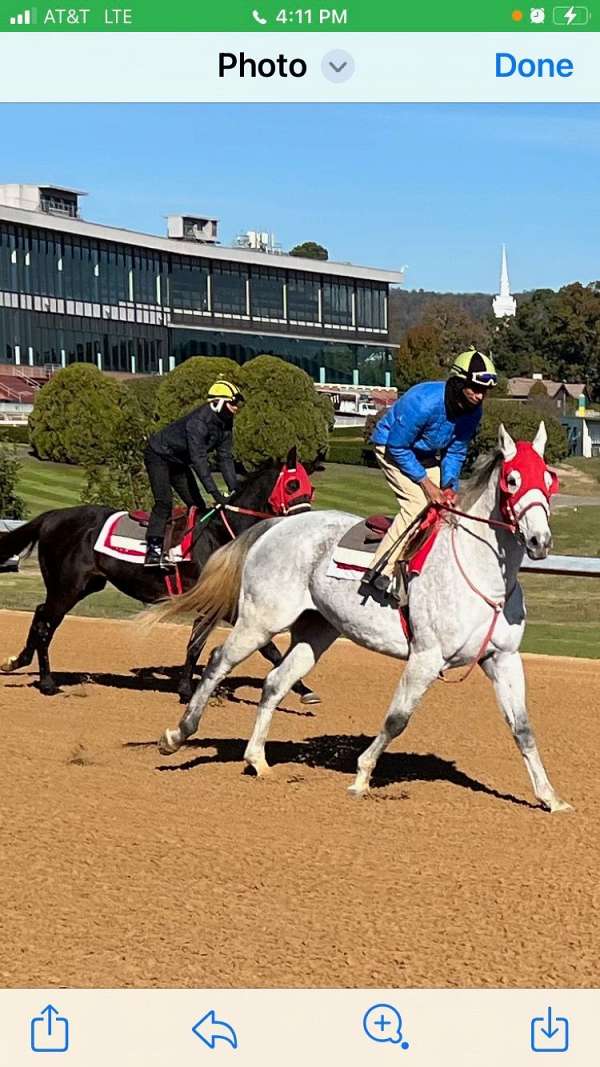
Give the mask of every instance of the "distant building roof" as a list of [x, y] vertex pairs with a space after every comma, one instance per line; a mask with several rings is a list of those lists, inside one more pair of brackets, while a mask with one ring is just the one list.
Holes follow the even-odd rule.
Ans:
[[536, 378], [515, 377], [508, 380], [508, 387], [507, 389], [509, 397], [517, 399], [527, 398], [535, 385], [539, 384], [543, 384], [549, 397], [553, 398], [563, 387], [568, 394], [576, 400], [581, 394], [586, 392], [586, 387], [585, 383], [576, 383], [556, 382], [551, 380]]

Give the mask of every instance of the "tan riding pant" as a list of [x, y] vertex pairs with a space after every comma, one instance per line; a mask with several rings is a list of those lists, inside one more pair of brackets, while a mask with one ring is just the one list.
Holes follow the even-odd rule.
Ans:
[[[375, 450], [377, 462], [383, 471], [387, 481], [396, 497], [399, 510], [390, 528], [384, 537], [373, 558], [373, 567], [396, 540], [417, 516], [428, 507], [428, 498], [419, 484], [414, 482], [403, 473], [388, 455], [384, 446], [376, 446]], [[391, 555], [383, 570], [385, 574], [392, 576], [397, 561], [402, 559], [406, 541], [405, 539]], [[425, 468], [428, 476], [436, 485], [440, 486], [440, 465]]]

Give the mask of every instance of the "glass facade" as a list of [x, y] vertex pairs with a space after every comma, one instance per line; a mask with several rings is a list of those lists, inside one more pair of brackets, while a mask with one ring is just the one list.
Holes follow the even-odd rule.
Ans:
[[263, 318], [284, 321], [285, 313], [285, 276], [279, 271], [253, 266], [251, 270], [250, 289], [250, 309], [252, 318]]
[[294, 338], [255, 333], [249, 334], [212, 330], [192, 331], [184, 329], [172, 330], [171, 345], [173, 355], [177, 363], [197, 355], [209, 357], [226, 356], [241, 364], [257, 355], [268, 354], [275, 355], [302, 368], [316, 381], [320, 379], [321, 368], [325, 368], [325, 380], [342, 384], [351, 384], [353, 380], [353, 371], [358, 370], [361, 384], [384, 384], [385, 371], [393, 371], [393, 349], [379, 344], [349, 344], [342, 342], [304, 338]]
[[49, 315], [28, 311], [0, 308], [0, 362], [24, 366], [67, 365], [74, 362], [94, 363], [106, 370], [142, 373], [158, 373], [160, 368], [159, 359], [164, 357], [164, 368], [167, 370], [168, 330], [137, 324], [97, 320], [79, 316]]
[[236, 265], [230, 265], [215, 264], [212, 268], [211, 276], [212, 284], [212, 311], [217, 315], [228, 315], [237, 316], [248, 315], [247, 296], [247, 287], [248, 273], [247, 268]]
[[[356, 367], [359, 349], [374, 352], [387, 342], [387, 284], [279, 267], [276, 257], [265, 257], [265, 265], [182, 255], [176, 251], [153, 249], [0, 220], [0, 362], [42, 365], [87, 360], [110, 370], [156, 373], [161, 358], [165, 369], [191, 354], [211, 354], [209, 347], [225, 351], [241, 362], [259, 352], [274, 353], [303, 366], [315, 377], [324, 365], [329, 380], [345, 381]], [[175, 329], [176, 324], [190, 326], [189, 331]]]
[[320, 314], [319, 310], [320, 302], [319, 298], [320, 288], [319, 280], [312, 275], [300, 274], [290, 276], [287, 287], [287, 309], [289, 321], [293, 323], [312, 323], [320, 321]]

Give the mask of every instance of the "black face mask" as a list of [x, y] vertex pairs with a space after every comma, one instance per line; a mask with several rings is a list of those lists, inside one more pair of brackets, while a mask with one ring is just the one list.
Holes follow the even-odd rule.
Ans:
[[473, 409], [464, 396], [465, 381], [455, 376], [451, 376], [446, 382], [444, 399], [447, 417], [450, 419], [455, 419], [462, 414]]
[[222, 408], [218, 414], [221, 421], [229, 428], [233, 425], [233, 421], [234, 417], [233, 413], [232, 413], [225, 404]]

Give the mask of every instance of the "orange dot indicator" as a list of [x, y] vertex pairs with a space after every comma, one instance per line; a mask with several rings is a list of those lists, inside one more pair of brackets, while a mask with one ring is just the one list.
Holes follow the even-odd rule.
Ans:
[[523, 13], [522, 11], [517, 9], [518, 10], [513, 10], [512, 15], [512, 20], [516, 22], [518, 22], [522, 21], [523, 17]]

